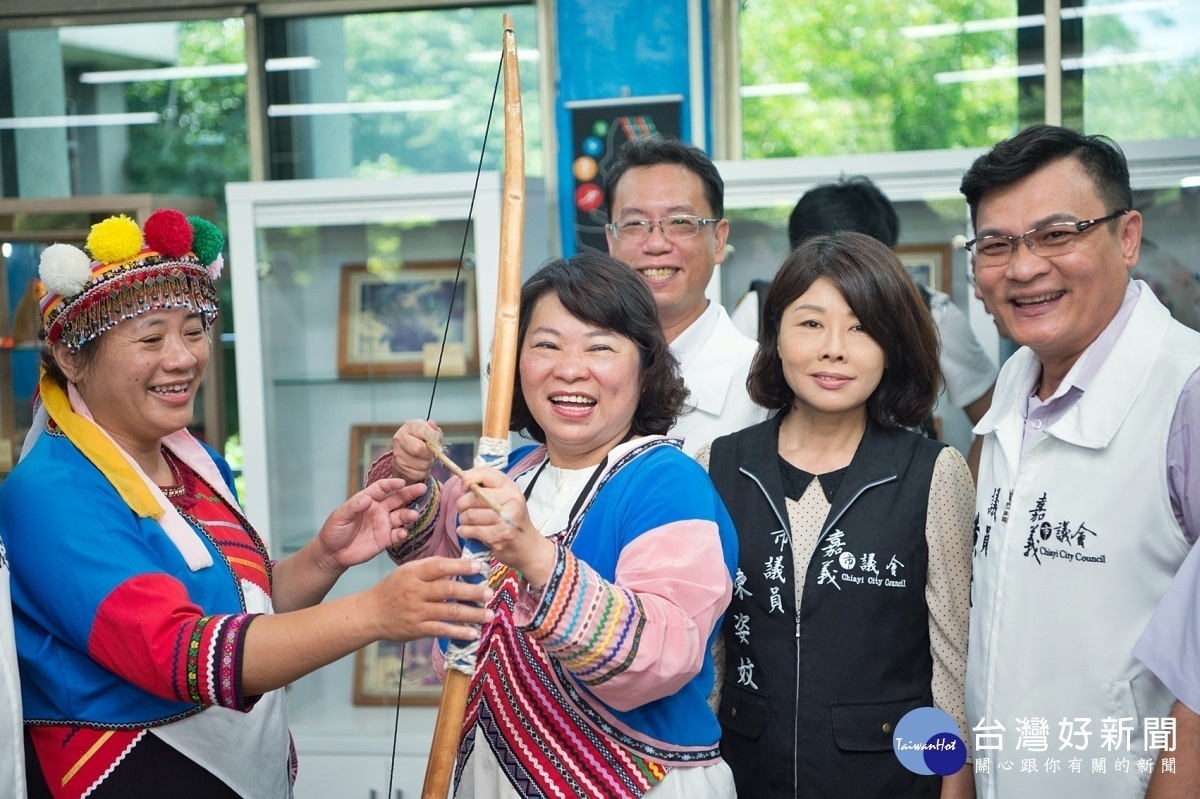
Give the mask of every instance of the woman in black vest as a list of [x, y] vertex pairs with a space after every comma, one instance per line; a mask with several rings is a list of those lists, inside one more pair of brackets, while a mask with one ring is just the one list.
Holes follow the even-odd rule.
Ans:
[[893, 733], [899, 720], [912, 709], [936, 705], [957, 721], [959, 737], [966, 741], [963, 692], [967, 635], [974, 490], [967, 465], [958, 451], [905, 429], [930, 415], [940, 382], [937, 332], [916, 288], [890, 249], [864, 234], [844, 233], [810, 239], [788, 255], [767, 292], [761, 342], [747, 382], [753, 400], [780, 413], [765, 422], [713, 442], [708, 469], [738, 528], [740, 555], [734, 597], [723, 623], [725, 676], [720, 701], [723, 751], [742, 797], [954, 797], [974, 795], [970, 764], [946, 779], [909, 772], [893, 752]]

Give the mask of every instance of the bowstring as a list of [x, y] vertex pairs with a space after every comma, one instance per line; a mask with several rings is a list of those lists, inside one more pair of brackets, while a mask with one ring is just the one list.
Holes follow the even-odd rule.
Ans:
[[[434, 402], [450, 327], [453, 320], [454, 306], [464, 266], [466, 250], [470, 235], [474, 208], [486, 153], [486, 149], [497, 96], [501, 81], [505, 54], [502, 46], [491, 101], [485, 125], [485, 130], [469, 205], [454, 282], [432, 385], [426, 421], [431, 421]], [[396, 709], [394, 720], [389, 778], [386, 799], [393, 797], [393, 785], [398, 737], [399, 720], [403, 687], [406, 646], [402, 646], [400, 654]]]
[[427, 422], [432, 418], [433, 405], [450, 326], [453, 319], [454, 303], [457, 293], [464, 264], [466, 249], [470, 234], [474, 206], [478, 191], [495, 104], [501, 80], [504, 60], [504, 50], [502, 46], [490, 107], [485, 126], [485, 131], [469, 206], [455, 277], [454, 288], [451, 297], [433, 382], [427, 416]]

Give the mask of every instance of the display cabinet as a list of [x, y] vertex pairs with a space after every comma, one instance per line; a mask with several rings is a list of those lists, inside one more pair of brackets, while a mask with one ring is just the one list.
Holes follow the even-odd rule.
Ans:
[[[389, 447], [391, 431], [405, 419], [427, 416], [433, 395], [433, 418], [470, 444], [481, 422], [486, 365], [491, 338], [499, 244], [500, 180], [494, 172], [480, 176], [469, 231], [467, 223], [476, 175], [449, 174], [378, 180], [323, 180], [230, 184], [227, 189], [240, 425], [243, 449], [243, 502], [248, 516], [277, 558], [295, 551], [312, 537], [326, 517], [360, 480], [372, 455]], [[297, 797], [386, 797], [394, 725], [398, 724], [394, 796], [418, 796], [437, 708], [426, 706], [377, 707], [354, 705], [354, 660], [351, 656], [297, 682], [289, 688], [289, 716], [300, 759]], [[348, 571], [334, 590], [337, 596], [366, 588], [386, 575], [393, 565], [384, 556]], [[451, 297], [454, 301], [447, 351], [434, 395], [434, 375]], [[456, 291], [454, 279], [465, 235], [466, 258]]]

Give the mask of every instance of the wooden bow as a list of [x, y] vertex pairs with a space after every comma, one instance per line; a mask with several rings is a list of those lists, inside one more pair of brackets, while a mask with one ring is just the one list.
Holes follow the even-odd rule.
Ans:
[[[516, 368], [524, 209], [524, 144], [519, 74], [513, 20], [510, 14], [503, 14], [503, 62], [505, 135], [503, 189], [497, 299], [489, 381], [483, 428], [484, 438], [507, 440]], [[471, 676], [462, 671], [447, 668], [421, 799], [446, 799], [458, 749]]]

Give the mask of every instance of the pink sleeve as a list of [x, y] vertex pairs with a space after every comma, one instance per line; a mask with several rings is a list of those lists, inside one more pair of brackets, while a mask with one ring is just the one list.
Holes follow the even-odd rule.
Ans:
[[382, 479], [393, 477], [390, 451], [382, 454], [373, 462], [369, 468], [364, 482], [364, 486], [368, 486]]
[[456, 533], [457, 511], [457, 501], [462, 493], [461, 481], [454, 476], [444, 486], [431, 478], [427, 484], [428, 490], [414, 505], [421, 515], [417, 522], [409, 529], [407, 538], [397, 546], [387, 548], [388, 555], [398, 563], [433, 556], [458, 557], [462, 550], [461, 542]]
[[732, 581], [725, 565], [717, 525], [710, 521], [690, 520], [670, 523], [641, 535], [622, 551], [617, 565], [615, 582], [609, 582], [571, 552], [560, 549], [554, 573], [538, 599], [526, 593], [516, 609], [516, 621], [598, 697], [616, 710], [629, 710], [675, 693], [699, 672], [704, 663], [709, 637], [732, 596]]

